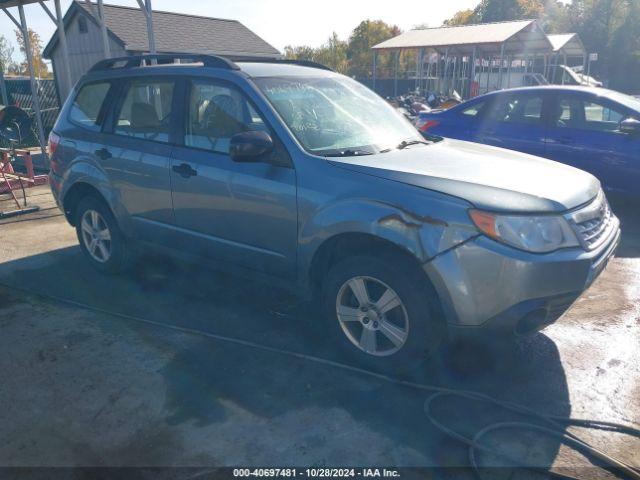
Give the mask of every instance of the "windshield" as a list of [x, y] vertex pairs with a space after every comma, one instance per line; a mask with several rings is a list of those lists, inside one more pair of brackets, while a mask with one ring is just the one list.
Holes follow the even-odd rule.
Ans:
[[609, 98], [629, 108], [635, 110], [640, 115], [640, 99], [620, 92], [609, 90], [607, 93]]
[[307, 151], [314, 154], [331, 156], [362, 155], [384, 152], [414, 142], [424, 143], [424, 139], [408, 121], [386, 102], [361, 84], [349, 78], [340, 76], [326, 77], [280, 77], [256, 78], [256, 82], [297, 139]]

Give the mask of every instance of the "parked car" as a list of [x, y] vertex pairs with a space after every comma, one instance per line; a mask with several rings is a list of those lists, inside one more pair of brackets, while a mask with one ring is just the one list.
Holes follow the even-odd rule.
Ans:
[[621, 93], [601, 88], [548, 86], [502, 90], [472, 99], [446, 111], [425, 113], [420, 115], [416, 125], [423, 134], [435, 135], [493, 145], [547, 158], [585, 170], [598, 177], [606, 189], [640, 197], [640, 100]]
[[89, 262], [102, 272], [122, 271], [134, 246], [160, 246], [176, 255], [209, 262], [218, 267], [260, 276], [321, 300], [327, 334], [365, 366], [383, 369], [400, 369], [414, 366], [448, 336], [528, 333], [554, 321], [601, 272], [619, 243], [619, 225], [595, 177], [578, 169], [502, 149], [453, 140], [425, 141], [414, 127], [381, 98], [356, 81], [323, 68], [275, 61], [233, 63], [218, 56], [181, 56], [182, 64], [174, 63], [175, 57], [153, 56], [158, 65], [143, 66], [150, 56], [102, 61], [80, 80], [63, 108], [50, 139], [52, 192], [69, 222], [75, 226], [82, 251]]

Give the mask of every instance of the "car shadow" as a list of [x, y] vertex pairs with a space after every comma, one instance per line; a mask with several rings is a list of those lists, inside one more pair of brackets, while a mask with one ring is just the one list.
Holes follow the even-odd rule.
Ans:
[[[424, 413], [424, 402], [429, 393], [308, 359], [293, 357], [282, 350], [338, 362], [345, 361], [328, 341], [316, 307], [270, 285], [215, 272], [202, 267], [151, 256], [142, 257], [130, 273], [113, 277], [95, 272], [82, 257], [79, 247], [70, 247], [0, 264], [0, 283], [89, 305], [95, 308], [264, 346], [270, 350], [194, 334], [173, 344], [174, 356], [159, 370], [167, 387], [161, 421], [169, 428], [185, 427], [208, 428], [232, 421], [238, 408], [275, 427], [256, 440], [248, 430], [237, 442], [245, 464], [268, 465], [378, 465], [450, 467], [468, 467], [468, 448], [437, 430]], [[512, 351], [464, 345], [427, 364], [413, 381], [453, 389], [473, 390], [556, 415], [570, 416], [571, 407], [565, 372], [556, 345], [542, 333], [518, 342]], [[434, 403], [434, 414], [449, 427], [470, 437], [492, 422], [524, 419], [487, 404], [451, 397]], [[532, 438], [519, 430], [489, 434], [485, 441], [507, 448], [525, 463], [550, 466], [559, 452], [559, 441], [548, 437]], [[133, 449], [124, 449], [113, 456], [121, 464], [137, 464]], [[499, 465], [501, 460], [480, 455], [480, 464]], [[136, 325], [145, 332], [159, 327]], [[113, 322], [129, 321], [115, 316]]]

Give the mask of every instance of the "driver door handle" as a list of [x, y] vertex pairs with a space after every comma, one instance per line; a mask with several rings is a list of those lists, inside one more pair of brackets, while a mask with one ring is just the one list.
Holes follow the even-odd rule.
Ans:
[[181, 163], [180, 165], [176, 165], [172, 166], [172, 170], [177, 173], [182, 177], [184, 178], [188, 178], [193, 176], [197, 176], [197, 171], [190, 166], [189, 164], [185, 163]]
[[106, 160], [112, 157], [112, 155], [108, 149], [104, 147], [101, 148], [94, 151], [95, 155], [102, 160]]

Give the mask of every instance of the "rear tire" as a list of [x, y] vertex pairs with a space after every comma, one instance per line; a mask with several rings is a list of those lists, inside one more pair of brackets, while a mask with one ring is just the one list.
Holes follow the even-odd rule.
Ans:
[[380, 372], [404, 375], [418, 373], [428, 357], [436, 352], [445, 336], [444, 323], [439, 314], [437, 299], [426, 278], [417, 268], [404, 258], [392, 255], [379, 258], [360, 256], [343, 260], [331, 268], [323, 281], [322, 301], [326, 326], [336, 343], [349, 360], [360, 366]]
[[82, 251], [93, 267], [102, 272], [110, 274], [115, 274], [124, 271], [128, 264], [127, 245], [124, 237], [113, 215], [107, 205], [100, 199], [91, 196], [83, 198], [79, 203], [75, 215], [76, 231]]

